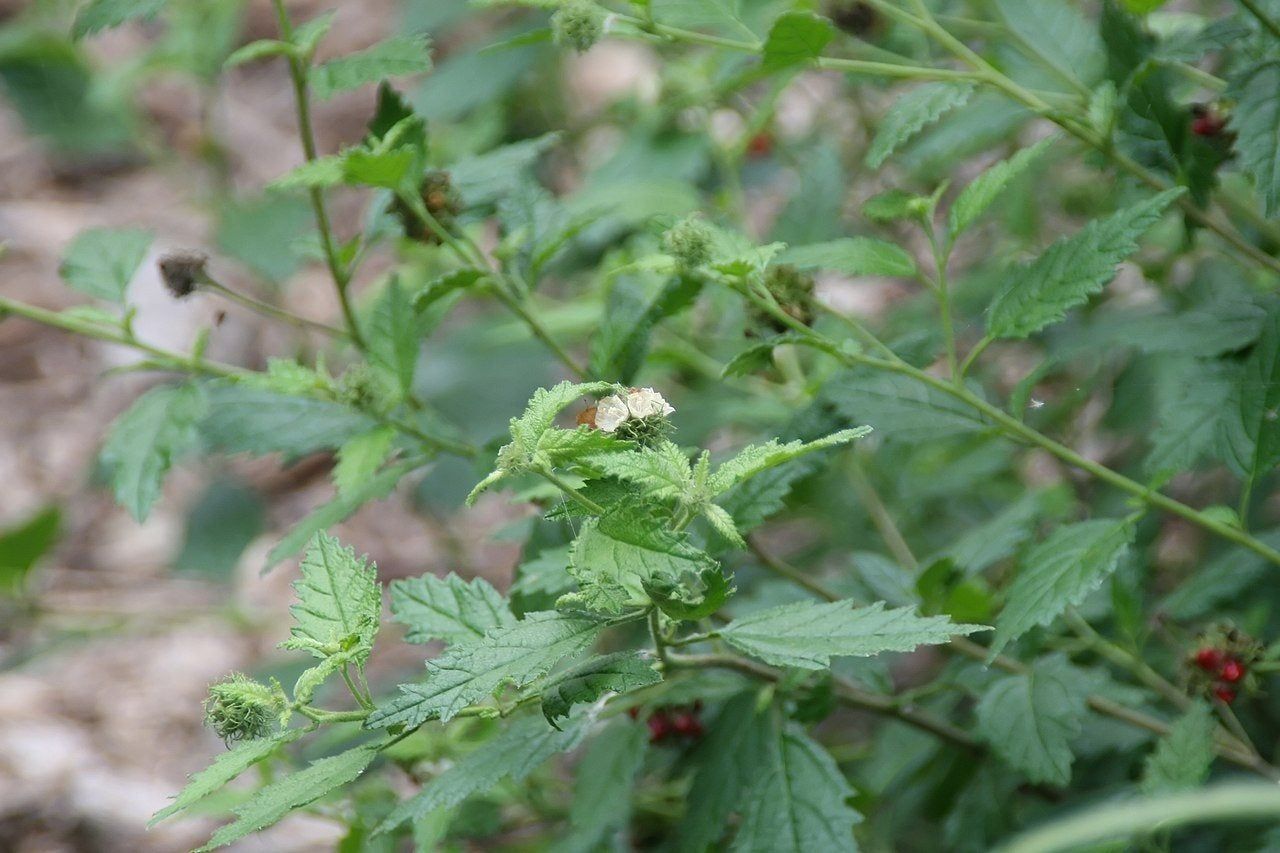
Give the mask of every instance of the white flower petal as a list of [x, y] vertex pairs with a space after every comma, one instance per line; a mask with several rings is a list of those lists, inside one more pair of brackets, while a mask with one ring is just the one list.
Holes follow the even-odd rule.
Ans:
[[674, 412], [674, 408], [669, 405], [662, 395], [650, 388], [642, 388], [629, 391], [626, 398], [626, 405], [632, 417], [639, 418], [644, 418], [656, 415], [668, 415]]
[[595, 418], [595, 425], [601, 430], [607, 432], [614, 432], [629, 416], [629, 411], [625, 402], [617, 395], [611, 395], [598, 400]]

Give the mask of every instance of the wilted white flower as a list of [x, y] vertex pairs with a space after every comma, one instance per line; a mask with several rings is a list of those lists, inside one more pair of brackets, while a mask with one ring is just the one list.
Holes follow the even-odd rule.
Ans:
[[596, 406], [595, 423], [596, 427], [605, 432], [614, 432], [624, 422], [629, 418], [628, 406], [619, 395], [610, 395], [599, 400]]
[[656, 415], [668, 416], [675, 411], [662, 396], [651, 388], [642, 388], [629, 391], [626, 398], [626, 406], [633, 418], [644, 418]]

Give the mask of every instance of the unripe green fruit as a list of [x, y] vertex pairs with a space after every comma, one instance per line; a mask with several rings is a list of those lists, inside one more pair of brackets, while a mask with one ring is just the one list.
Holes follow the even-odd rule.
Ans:
[[674, 225], [663, 235], [663, 246], [665, 251], [674, 257], [683, 267], [692, 268], [706, 264], [711, 258], [711, 251], [713, 239], [713, 232], [709, 225], [696, 217], [687, 217]]
[[562, 45], [567, 45], [579, 52], [586, 52], [603, 36], [603, 26], [601, 18], [601, 10], [592, 3], [585, 0], [571, 0], [558, 9], [551, 19], [551, 23], [555, 42]]

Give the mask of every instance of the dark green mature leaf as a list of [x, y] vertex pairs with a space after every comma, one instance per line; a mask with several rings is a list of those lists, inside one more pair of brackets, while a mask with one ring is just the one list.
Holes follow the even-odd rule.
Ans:
[[1030, 264], [1012, 271], [1005, 286], [992, 303], [988, 313], [987, 329], [991, 337], [1024, 338], [1064, 318], [1066, 310], [1083, 303], [1114, 278], [1116, 266], [1136, 250], [1138, 238], [1161, 218], [1166, 208], [1185, 191], [1181, 187], [1165, 191], [1102, 219], [1092, 221], [1079, 232], [1056, 242]]
[[687, 534], [672, 531], [668, 522], [655, 518], [644, 510], [624, 505], [602, 517], [586, 520], [573, 545], [569, 573], [579, 582], [583, 606], [608, 613], [618, 613], [630, 606], [643, 606], [649, 602], [643, 583], [658, 575], [677, 578], [686, 573], [697, 574], [704, 569], [716, 569], [716, 563], [709, 555], [689, 542]]
[[495, 737], [454, 764], [447, 770], [434, 778], [420, 792], [396, 806], [377, 828], [377, 833], [385, 833], [407, 822], [418, 820], [436, 811], [454, 807], [473, 794], [487, 791], [507, 776], [519, 783], [553, 755], [573, 749], [580, 743], [588, 729], [586, 716], [572, 719], [562, 730], [551, 728], [538, 716], [526, 716], [512, 722]]
[[860, 608], [851, 600], [821, 603], [805, 601], [766, 609], [735, 619], [718, 631], [719, 636], [731, 645], [770, 664], [818, 670], [829, 667], [831, 658], [841, 656], [869, 656], [888, 651], [909, 652], [921, 645], [947, 643], [952, 636], [987, 630], [985, 626], [953, 623], [945, 616], [920, 617], [912, 608], [885, 609], [882, 601]]
[[541, 689], [541, 708], [548, 722], [554, 725], [556, 719], [568, 716], [572, 705], [594, 702], [607, 692], [622, 693], [661, 682], [663, 677], [655, 670], [650, 662], [640, 657], [634, 652], [620, 652], [591, 658], [551, 677]]
[[849, 443], [870, 434], [872, 428], [863, 426], [842, 430], [811, 442], [793, 441], [781, 444], [774, 440], [762, 445], [750, 445], [717, 467], [708, 480], [707, 489], [712, 496], [720, 495], [736, 485], [768, 470], [813, 452]]
[[947, 112], [964, 104], [974, 92], [974, 85], [967, 83], [928, 83], [914, 89], [899, 98], [879, 125], [874, 139], [866, 154], [865, 161], [868, 168], [878, 169], [892, 153], [926, 126], [936, 121]]
[[788, 12], [779, 17], [771, 27], [763, 48], [763, 70], [773, 72], [795, 65], [805, 63], [818, 57], [836, 33], [829, 20], [806, 12]]
[[1232, 82], [1231, 90], [1237, 102], [1230, 119], [1230, 127], [1236, 134], [1235, 148], [1245, 170], [1254, 180], [1266, 214], [1273, 218], [1280, 215], [1280, 100], [1275, 95], [1280, 89], [1280, 61], [1272, 59], [1247, 69]]
[[15, 526], [0, 530], [0, 596], [19, 591], [33, 567], [56, 543], [60, 531], [62, 514], [57, 506], [50, 506]]
[[[678, 576], [659, 572], [641, 582], [646, 594], [657, 608], [670, 618], [680, 621], [698, 621], [709, 617], [720, 609], [734, 590], [720, 568], [708, 566], [694, 573], [690, 571]], [[736, 546], [742, 541], [728, 536]]]
[[1068, 85], [1067, 81], [1074, 81], [1088, 85], [1094, 83], [1102, 72], [1101, 62], [1104, 52], [1098, 34], [1077, 8], [1066, 0], [997, 0], [998, 9], [1006, 24], [1039, 61], [1050, 66], [1062, 85]]
[[1252, 455], [1247, 466], [1242, 466], [1252, 482], [1266, 474], [1280, 462], [1280, 337], [1280, 308], [1273, 308], [1265, 321], [1262, 333], [1242, 371], [1235, 396], [1239, 403], [1239, 415], [1244, 434], [1252, 448]]
[[1073, 759], [1071, 743], [1080, 732], [1085, 715], [1088, 682], [1063, 659], [1055, 658], [1048, 661], [1041, 661], [1025, 674], [1004, 676], [993, 683], [976, 706], [977, 731], [1003, 760], [1034, 782], [1063, 785], [1070, 781], [1070, 770]]
[[356, 555], [353, 549], [344, 546], [335, 538], [320, 532], [312, 542], [301, 564], [302, 578], [292, 584], [299, 602], [289, 608], [297, 623], [291, 630], [291, 639], [284, 643], [284, 647], [306, 649], [322, 659], [341, 649], [356, 645], [365, 649], [358, 659], [364, 660], [372, 646], [380, 624], [381, 606], [381, 587], [378, 581], [376, 567]]
[[1063, 526], [1056, 529], [1042, 542], [1030, 549], [1020, 562], [1020, 570], [1008, 592], [1005, 605], [996, 622], [996, 629], [991, 651], [992, 659], [1008, 644], [1035, 626], [1049, 624], [1069, 608], [1079, 604], [1113, 572], [1127, 549], [1134, 534], [1133, 526], [1125, 520], [1096, 519]]
[[821, 243], [790, 247], [782, 251], [775, 259], [776, 263], [791, 265], [800, 268], [818, 268], [836, 271], [851, 276], [879, 276], [912, 277], [916, 271], [916, 265], [911, 256], [895, 244], [869, 237], [848, 237]]
[[482, 639], [491, 628], [515, 625], [516, 621], [503, 597], [483, 578], [473, 578], [469, 583], [451, 573], [443, 578], [429, 574], [415, 578], [394, 580], [390, 585], [391, 612], [394, 619], [409, 628], [405, 640], [414, 643], [426, 643], [437, 639], [449, 643]]
[[370, 323], [368, 336], [371, 359], [395, 377], [401, 393], [406, 396], [412, 391], [414, 376], [420, 347], [419, 330], [413, 306], [404, 288], [397, 277], [393, 276], [384, 290], [374, 309]]
[[143, 395], [114, 424], [101, 453], [102, 463], [109, 470], [115, 499], [139, 522], [145, 520], [159, 493], [165, 475], [176, 460], [199, 445], [200, 434], [197, 427], [208, 409], [208, 401], [202, 387], [191, 384], [156, 388]]
[[206, 851], [221, 847], [274, 824], [290, 812], [308, 805], [358, 778], [378, 754], [378, 746], [360, 746], [334, 756], [314, 761], [305, 768], [260, 789], [245, 803], [235, 808], [236, 821], [220, 828], [200, 851]]
[[1222, 427], [1222, 420], [1232, 398], [1234, 373], [1214, 362], [1198, 368], [1188, 379], [1175, 399], [1161, 408], [1159, 420], [1149, 437], [1151, 448], [1143, 463], [1148, 472], [1155, 474], [1183, 471], [1193, 466], [1213, 447]]
[[751, 785], [741, 825], [731, 850], [746, 853], [809, 853], [816, 850], [854, 853], [857, 849], [851, 828], [863, 818], [845, 802], [854, 792], [830, 755], [796, 723], [775, 723], [775, 733], [765, 741], [766, 751], [761, 777]]
[[73, 37], [80, 38], [104, 30], [116, 27], [133, 20], [144, 20], [152, 18], [167, 4], [168, 0], [91, 0], [77, 11], [72, 28]]
[[824, 395], [847, 417], [855, 421], [867, 423], [888, 440], [924, 441], [989, 429], [991, 425], [974, 409], [935, 389], [908, 376], [884, 373], [849, 372], [837, 376], [824, 387]]
[[208, 767], [191, 776], [188, 783], [169, 805], [155, 813], [147, 825], [151, 826], [186, 809], [219, 790], [250, 767], [267, 758], [283, 745], [296, 740], [305, 733], [301, 728], [279, 732], [275, 736], [245, 741], [218, 755]]
[[154, 236], [147, 230], [128, 228], [99, 228], [84, 231], [77, 235], [68, 248], [59, 269], [60, 275], [69, 286], [91, 296], [123, 304], [127, 287], [145, 257]]
[[389, 38], [362, 51], [334, 59], [315, 68], [311, 77], [313, 92], [317, 98], [326, 99], [338, 93], [391, 77], [424, 73], [432, 67], [428, 40], [422, 36], [405, 35]]
[[541, 156], [558, 142], [560, 137], [558, 133], [549, 133], [542, 136], [510, 144], [453, 164], [450, 169], [452, 183], [468, 208], [492, 204], [512, 191], [519, 185], [524, 175]]
[[1141, 786], [1144, 793], [1151, 794], [1199, 788], [1208, 776], [1215, 754], [1214, 734], [1217, 725], [1211, 708], [1205, 702], [1196, 702], [1172, 725], [1168, 734], [1160, 740], [1146, 761]]
[[243, 385], [215, 383], [207, 386], [209, 405], [208, 412], [200, 426], [200, 432], [211, 449], [232, 453], [246, 452], [257, 455], [275, 452], [299, 455], [325, 449], [335, 449], [356, 435], [370, 431], [378, 424], [373, 418], [335, 402], [280, 394]]
[[1013, 156], [990, 167], [966, 186], [953, 203], [948, 213], [948, 229], [953, 239], [958, 236], [983, 214], [985, 210], [997, 199], [1007, 186], [1041, 156], [1055, 140], [1045, 139], [1030, 147], [1020, 150]]
[[424, 682], [400, 686], [402, 695], [379, 706], [366, 721], [367, 728], [383, 728], [394, 725], [415, 726], [435, 717], [447, 722], [466, 706], [485, 700], [506, 684], [522, 687], [544, 675], [559, 661], [590, 646], [603, 628], [605, 623], [591, 617], [546, 611], [530, 613], [514, 625], [491, 629], [482, 640], [453, 645], [441, 656], [427, 663], [427, 676]]
[[633, 786], [644, 761], [648, 736], [644, 727], [628, 721], [618, 721], [609, 726], [590, 743], [578, 765], [569, 820], [571, 830], [561, 849], [568, 851], [598, 851], [602, 840], [610, 830], [626, 825], [630, 812], [630, 799]]
[[660, 322], [679, 313], [691, 305], [701, 290], [702, 284], [696, 277], [679, 276], [671, 278], [655, 290], [644, 286], [646, 280], [637, 276], [618, 275], [609, 293], [600, 324], [592, 336], [591, 351], [591, 369], [593, 374], [629, 384], [640, 369], [648, 352], [651, 335]]

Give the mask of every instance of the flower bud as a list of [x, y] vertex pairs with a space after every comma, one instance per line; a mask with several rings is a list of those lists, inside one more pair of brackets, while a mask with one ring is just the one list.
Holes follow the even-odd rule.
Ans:
[[588, 50], [604, 35], [600, 9], [592, 3], [585, 0], [569, 0], [556, 11], [551, 20], [554, 39], [557, 44], [568, 45], [580, 53]]
[[270, 734], [273, 722], [278, 719], [284, 709], [284, 704], [280, 696], [270, 688], [240, 673], [234, 673], [222, 681], [210, 686], [208, 696], [204, 703], [205, 721], [220, 737], [229, 742], [258, 738]]
[[692, 268], [706, 264], [711, 258], [713, 235], [711, 227], [703, 221], [695, 217], [687, 217], [674, 225], [663, 235], [663, 246], [665, 251], [674, 257], [683, 267]]
[[198, 253], [173, 253], [162, 256], [158, 263], [164, 286], [177, 299], [185, 298], [195, 291], [205, 276], [206, 255]]

